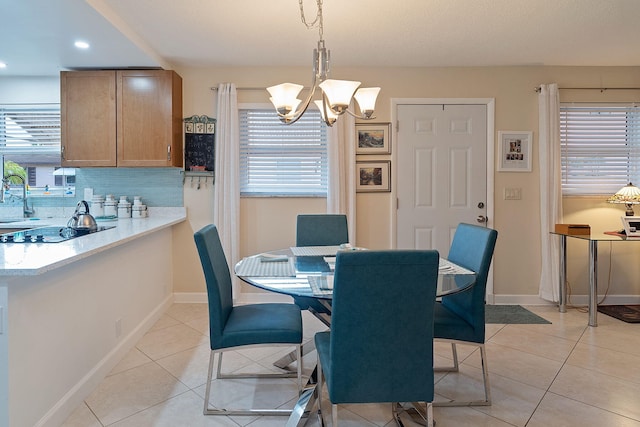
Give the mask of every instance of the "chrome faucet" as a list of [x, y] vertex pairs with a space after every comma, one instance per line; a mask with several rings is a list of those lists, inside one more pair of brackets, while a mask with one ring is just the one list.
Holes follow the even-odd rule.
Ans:
[[9, 185], [9, 178], [13, 177], [17, 177], [22, 181], [23, 191], [23, 197], [22, 195], [23, 203], [23, 217], [26, 218], [33, 216], [34, 212], [33, 208], [28, 208], [27, 197], [26, 193], [27, 185], [25, 180], [22, 176], [15, 174], [7, 174], [2, 181], [2, 196], [1, 200], [4, 201], [4, 187]]

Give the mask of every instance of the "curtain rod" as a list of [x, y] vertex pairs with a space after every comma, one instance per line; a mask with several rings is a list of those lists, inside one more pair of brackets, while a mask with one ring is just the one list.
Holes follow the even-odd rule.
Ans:
[[[255, 91], [260, 90], [266, 90], [266, 88], [264, 87], [236, 87], [236, 90]], [[215, 91], [219, 90], [218, 89], [218, 87], [210, 87], [210, 90]]]
[[[262, 91], [266, 90], [266, 87], [236, 87], [236, 90], [251, 91]], [[210, 87], [210, 90], [215, 91], [219, 90], [218, 89], [218, 87]], [[310, 88], [305, 86], [303, 89], [310, 89]]]
[[[564, 88], [560, 87], [557, 89], [562, 90], [599, 90], [600, 92], [604, 92], [608, 90], [640, 90], [640, 88], [636, 87], [617, 87], [609, 88], [603, 87], [605, 88], [587, 87], [568, 87]], [[538, 93], [541, 91], [541, 87], [537, 87], [533, 90]]]

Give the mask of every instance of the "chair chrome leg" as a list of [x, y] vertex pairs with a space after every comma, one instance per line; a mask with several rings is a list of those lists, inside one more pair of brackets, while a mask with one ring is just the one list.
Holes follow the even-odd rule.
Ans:
[[274, 373], [272, 374], [222, 374], [221, 369], [223, 351], [211, 351], [210, 356], [207, 380], [205, 394], [204, 409], [203, 411], [204, 415], [230, 415], [253, 416], [263, 415], [272, 416], [290, 416], [293, 410], [287, 409], [222, 409], [210, 407], [210, 401], [213, 369], [215, 354], [218, 353], [218, 365], [216, 371], [217, 379], [244, 378], [286, 378], [297, 377], [298, 392], [300, 395], [302, 388], [302, 361], [300, 345], [297, 345], [295, 350], [298, 357], [298, 368], [296, 373], [288, 372], [281, 374]]
[[453, 366], [449, 367], [434, 367], [434, 372], [458, 372], [459, 370], [459, 364], [456, 344], [453, 342], [451, 342], [452, 357], [453, 361]]
[[429, 427], [433, 427], [435, 424], [433, 417], [433, 406], [431, 402], [425, 402], [425, 408], [418, 402], [403, 402], [402, 404], [395, 401], [392, 405], [392, 411], [393, 417], [399, 427], [404, 427], [401, 417], [401, 414], [406, 413], [412, 420], [415, 423]]
[[338, 406], [337, 404], [333, 404], [331, 405], [332, 421], [332, 427], [338, 427]]
[[[472, 343], [480, 348], [481, 362], [485, 398], [484, 400], [464, 401], [443, 401], [433, 402], [433, 406], [441, 407], [464, 406], [491, 406], [491, 399], [489, 375], [487, 363], [487, 359], [485, 345]], [[455, 343], [452, 343], [452, 349], [454, 353], [454, 367], [434, 368], [434, 371], [438, 371], [455, 372], [459, 370], [457, 355], [455, 348]]]

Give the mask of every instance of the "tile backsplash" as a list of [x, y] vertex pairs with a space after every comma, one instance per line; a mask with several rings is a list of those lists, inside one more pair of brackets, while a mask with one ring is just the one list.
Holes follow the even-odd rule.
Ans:
[[[45, 196], [41, 197], [28, 197], [29, 207], [33, 206], [36, 211], [35, 216], [39, 216], [38, 208], [43, 208], [47, 211], [56, 207], [73, 207], [84, 197], [84, 188], [92, 188], [94, 194], [100, 195], [113, 194], [118, 199], [122, 196], [126, 196], [131, 202], [134, 196], [140, 196], [144, 204], [150, 207], [184, 207], [183, 188], [183, 171], [178, 168], [76, 168], [76, 178], [75, 195], [62, 197]], [[8, 198], [0, 207], [0, 217], [9, 217], [22, 216], [22, 200], [15, 198]]]

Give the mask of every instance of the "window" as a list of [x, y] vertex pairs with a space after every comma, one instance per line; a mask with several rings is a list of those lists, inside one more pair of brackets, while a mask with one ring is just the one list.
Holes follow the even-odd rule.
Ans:
[[327, 187], [327, 131], [318, 110], [308, 110], [294, 125], [282, 125], [273, 109], [241, 109], [239, 113], [240, 127], [240, 170], [241, 196], [319, 196], [326, 197]]
[[30, 186], [55, 186], [56, 182], [53, 173], [56, 167], [60, 167], [60, 149], [61, 145], [60, 126], [60, 104], [17, 104], [15, 105], [0, 105], [0, 154], [4, 156], [6, 162], [15, 162], [15, 168], [23, 168]]
[[561, 162], [563, 195], [612, 195], [630, 181], [640, 185], [640, 108], [633, 105], [589, 104], [562, 104], [560, 110]]

